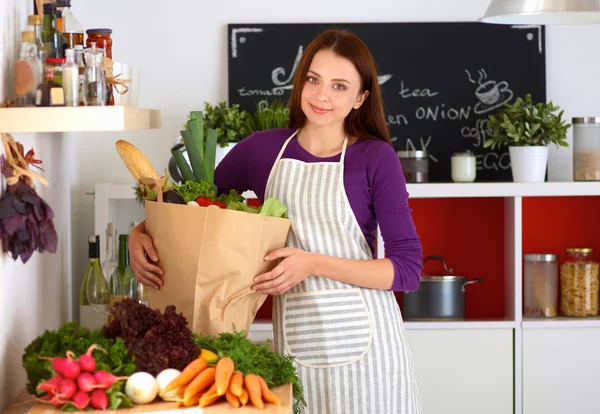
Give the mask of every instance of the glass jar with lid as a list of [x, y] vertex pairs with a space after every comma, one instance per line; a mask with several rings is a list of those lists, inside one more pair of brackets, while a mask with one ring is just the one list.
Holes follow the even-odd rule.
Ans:
[[527, 317], [553, 317], [557, 316], [558, 310], [558, 257], [554, 254], [524, 254], [524, 310], [523, 315]]
[[415, 150], [411, 151], [396, 151], [400, 160], [403, 172], [407, 183], [419, 183], [428, 182], [429, 168], [429, 156], [426, 150]]
[[66, 58], [46, 58], [46, 66], [53, 68], [54, 77], [54, 81], [61, 86], [63, 86], [63, 66], [66, 62]]
[[560, 270], [561, 298], [561, 311], [564, 316], [581, 317], [592, 317], [598, 314], [600, 286], [600, 277], [599, 272], [600, 266], [593, 256], [593, 248], [569, 248], [565, 250], [566, 254]]
[[476, 177], [476, 160], [475, 155], [470, 149], [462, 149], [458, 150], [454, 150], [451, 157], [451, 177], [454, 182], [474, 182]]
[[572, 119], [573, 129], [573, 177], [574, 181], [600, 181], [600, 117], [580, 117]]
[[92, 45], [92, 43], [95, 43], [97, 48], [104, 49], [106, 58], [112, 59], [112, 50], [113, 42], [111, 36], [112, 30], [105, 28], [94, 28], [86, 30], [87, 37], [86, 42], [86, 48], [90, 48]]

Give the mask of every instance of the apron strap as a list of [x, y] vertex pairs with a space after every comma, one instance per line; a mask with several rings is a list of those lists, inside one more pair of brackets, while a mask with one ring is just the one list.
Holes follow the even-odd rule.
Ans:
[[347, 134], [344, 140], [341, 154], [339, 163], [340, 165], [340, 179], [343, 186], [344, 180], [344, 163], [347, 146], [348, 141], [348, 137]]
[[296, 136], [299, 131], [299, 129], [295, 129], [297, 130], [286, 140], [279, 153], [276, 159], [274, 164], [276, 164], [281, 158], [290, 141], [292, 140], [294, 136]]

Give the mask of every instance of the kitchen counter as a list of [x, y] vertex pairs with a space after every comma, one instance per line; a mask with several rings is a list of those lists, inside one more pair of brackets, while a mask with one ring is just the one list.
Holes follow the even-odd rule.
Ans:
[[[120, 409], [112, 411], [105, 411], [105, 413], [112, 414], [131, 414], [155, 412], [174, 414], [181, 410], [186, 410], [185, 413], [202, 414], [227, 414], [231, 413], [248, 414], [252, 413], [273, 414], [292, 414], [293, 408], [292, 388], [291, 383], [272, 389], [281, 399], [282, 403], [281, 407], [265, 403], [265, 409], [261, 410], [254, 407], [249, 404], [242, 408], [235, 408], [227, 402], [221, 402], [202, 409], [197, 407], [183, 408], [177, 408], [176, 403], [168, 402], [156, 402], [145, 405], [140, 405], [127, 409]], [[35, 402], [27, 392], [23, 391], [14, 401], [12, 405], [1, 414], [58, 414], [62, 412], [49, 405]]]

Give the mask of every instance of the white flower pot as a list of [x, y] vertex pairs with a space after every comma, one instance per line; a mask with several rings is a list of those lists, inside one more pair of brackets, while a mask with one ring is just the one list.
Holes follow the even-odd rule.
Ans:
[[225, 147], [221, 147], [221, 146], [217, 144], [216, 152], [215, 169], [222, 160], [227, 154], [237, 143], [230, 143]]
[[514, 182], [544, 182], [547, 168], [548, 152], [548, 146], [510, 146], [509, 149], [512, 173]]

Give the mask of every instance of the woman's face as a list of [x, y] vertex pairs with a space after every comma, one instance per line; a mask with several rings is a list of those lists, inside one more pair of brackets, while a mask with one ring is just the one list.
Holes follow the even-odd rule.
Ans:
[[316, 53], [309, 68], [302, 93], [301, 102], [301, 107], [309, 122], [321, 126], [342, 123], [352, 109], [358, 109], [368, 94], [368, 90], [361, 94], [361, 81], [359, 73], [352, 62], [328, 49], [323, 49]]

